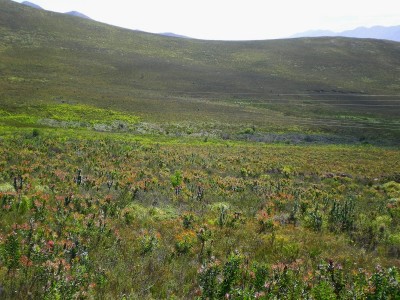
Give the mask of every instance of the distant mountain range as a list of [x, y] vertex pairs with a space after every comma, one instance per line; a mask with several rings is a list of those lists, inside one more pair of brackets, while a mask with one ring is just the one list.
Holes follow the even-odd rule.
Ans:
[[[69, 11], [71, 12], [66, 12], [65, 14], [86, 19], [91, 19], [91, 18], [79, 12], [75, 11]], [[25, 2], [20, 3], [30, 7], [37, 9], [44, 10], [42, 7], [34, 3], [28, 1], [23, 1]]]
[[[400, 42], [400, 26], [392, 26], [390, 27], [378, 26], [368, 28], [366, 27], [359, 27], [355, 29], [340, 32], [336, 32], [328, 30], [312, 30], [298, 33], [289, 37], [289, 38], [312, 37], [322, 37], [335, 36], [342, 37], [365, 38], [371, 38], [376, 39], [389, 40], [393, 41]], [[75, 11], [71, 11], [64, 14], [66, 14], [86, 19], [91, 19], [91, 18], [79, 12]], [[190, 37], [169, 32], [159, 33], [161, 35], [171, 37], [184, 38], [188, 38]], [[25, 0], [22, 4], [38, 9], [44, 9], [36, 4]]]
[[392, 26], [390, 27], [378, 26], [368, 28], [364, 27], [359, 27], [355, 29], [341, 32], [335, 32], [327, 30], [313, 30], [300, 33], [291, 36], [291, 38], [308, 37], [336, 36], [346, 37], [363, 38], [372, 38], [377, 39], [390, 40], [400, 42], [400, 26]]
[[173, 33], [169, 32], [164, 32], [166, 33], [158, 33], [161, 35], [169, 37], [182, 38], [191, 38], [187, 36], [186, 36]]
[[75, 11], [72, 11], [64, 13], [69, 15], [78, 17], [86, 19], [91, 19], [91, 18], [79, 12]]
[[38, 5], [28, 1], [25, 1], [21, 3], [27, 6], [29, 6], [36, 9], [40, 9], [43, 10], [43, 8]]

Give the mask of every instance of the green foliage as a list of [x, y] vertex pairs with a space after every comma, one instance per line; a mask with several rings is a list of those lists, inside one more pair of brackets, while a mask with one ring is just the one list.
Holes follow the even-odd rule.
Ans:
[[254, 134], [255, 132], [255, 127], [248, 127], [244, 129], [243, 129], [241, 133], [244, 134]]
[[254, 289], [257, 291], [261, 291], [264, 287], [266, 282], [269, 275], [269, 269], [267, 265], [263, 264], [254, 263], [253, 269], [254, 275]]
[[32, 200], [25, 196], [22, 196], [20, 202], [18, 204], [18, 211], [20, 214], [24, 214], [30, 210], [33, 206], [32, 202], [30, 201]]
[[384, 271], [381, 267], [378, 267], [376, 272], [372, 275], [371, 279], [371, 283], [373, 288], [369, 294], [367, 299], [398, 299], [400, 296], [400, 284], [399, 280], [400, 278], [398, 270], [394, 268], [390, 268]]
[[314, 210], [310, 211], [304, 218], [305, 227], [309, 228], [315, 231], [321, 231], [323, 226], [323, 218], [319, 210], [317, 205]]
[[293, 172], [294, 172], [292, 167], [288, 166], [284, 166], [282, 169], [282, 173], [287, 177], [291, 176]]
[[[367, 143], [395, 146], [400, 142], [398, 114], [388, 96], [399, 94], [400, 88], [391, 80], [398, 77], [398, 47], [395, 43], [340, 38], [242, 42], [215, 42], [175, 39], [121, 29], [94, 22], [27, 8], [11, 1], [1, 1], [0, 52], [1, 69], [0, 92], [0, 297], [44, 299], [251, 299], [399, 299], [399, 277], [398, 271], [400, 218], [399, 187], [400, 151], [395, 147], [380, 148]], [[23, 177], [23, 188], [13, 187], [12, 180], [18, 176]], [[175, 189], [176, 197], [171, 197], [171, 186]], [[377, 261], [384, 265], [375, 269]]]
[[230, 293], [233, 287], [238, 284], [238, 281], [240, 277], [240, 265], [242, 261], [242, 259], [240, 255], [236, 253], [232, 254], [231, 254], [226, 262], [223, 267], [222, 270], [223, 281], [222, 281], [220, 286], [219, 293], [220, 298], [221, 298]]
[[170, 178], [170, 181], [173, 187], [176, 188], [182, 185], [183, 180], [183, 176], [181, 171], [177, 170], [176, 172], [175, 170], [174, 176], [173, 174]]
[[[234, 292], [239, 283], [240, 275], [241, 271], [240, 268], [242, 261], [242, 257], [238, 254], [231, 254], [228, 258], [224, 265], [222, 267], [219, 261], [212, 261], [208, 263], [200, 269], [198, 281], [200, 286], [202, 290], [202, 299], [222, 299], [233, 292]], [[221, 276], [222, 280], [217, 280], [219, 276]]]
[[202, 266], [199, 272], [198, 281], [201, 288], [201, 299], [214, 299], [217, 297], [218, 293], [218, 283], [217, 279], [220, 272], [220, 269], [219, 262], [215, 261], [210, 261], [206, 266]]
[[389, 197], [393, 198], [400, 197], [400, 183], [398, 183], [394, 181], [390, 181], [382, 185], [382, 189], [387, 193]]
[[[387, 269], [393, 269], [399, 256], [397, 211], [398, 201], [388, 197], [387, 193], [373, 182], [382, 174], [382, 164], [389, 175], [399, 169], [398, 150], [368, 147], [327, 146], [301, 147], [239, 143], [226, 144], [215, 142], [206, 145], [188, 140], [164, 140], [97, 133], [85, 134], [63, 131], [50, 132], [45, 129], [36, 140], [29, 130], [11, 136], [3, 135], [0, 150], [0, 178], [3, 187], [0, 192], [0, 275], [6, 298], [21, 297], [29, 293], [35, 298], [119, 298], [123, 294], [128, 298], [190, 298], [217, 299], [225, 297], [248, 299], [252, 297], [306, 299], [335, 295], [337, 299], [364, 299], [375, 294], [385, 298], [394, 293], [398, 278], [387, 273]], [[171, 173], [183, 188], [178, 201], [171, 197]], [[341, 173], [351, 174], [352, 180], [335, 175], [329, 179], [326, 174], [334, 168]], [[20, 174], [23, 181], [23, 189], [12, 188], [12, 180]], [[285, 176], [281, 171], [284, 164], [297, 171]], [[200, 202], [196, 196], [200, 185], [207, 195]], [[384, 262], [383, 272], [373, 271], [377, 260]], [[327, 230], [331, 224], [339, 224], [347, 230]], [[77, 185], [77, 170], [81, 170], [81, 182]], [[336, 263], [318, 263], [329, 257]], [[375, 288], [380, 279], [383, 286], [382, 291]], [[338, 152], [343, 154], [342, 160], [334, 160]], [[241, 168], [245, 168], [249, 175], [242, 177]], [[111, 177], [113, 181], [113, 189], [108, 186]], [[173, 170], [186, 170], [175, 174]], [[311, 152], [314, 160], [308, 160]]]
[[92, 124], [111, 124], [118, 121], [125, 122], [129, 125], [134, 124], [138, 122], [138, 118], [134, 116], [124, 113], [112, 110], [99, 108], [87, 105], [79, 104], [72, 105], [66, 104], [61, 104], [57, 105], [48, 105], [39, 109], [43, 112], [40, 116], [59, 121], [76, 122], [82, 122]]
[[8, 268], [9, 272], [10, 270], [14, 270], [19, 267], [20, 263], [21, 251], [20, 243], [18, 237], [16, 233], [11, 233], [7, 238], [1, 250], [2, 258], [4, 265]]
[[[139, 122], [139, 118], [130, 114], [108, 109], [104, 109], [92, 106], [81, 104], [52, 104], [50, 105], [39, 105], [35, 107], [30, 107], [26, 108], [27, 114], [23, 113], [11, 114], [6, 115], [2, 120], [5, 124], [11, 124], [17, 126], [23, 126], [30, 125], [56, 127], [73, 128], [87, 128], [99, 131], [123, 131], [132, 130], [134, 125]], [[41, 130], [34, 128], [31, 135], [33, 137], [37, 137], [41, 134]]]
[[35, 127], [32, 131], [32, 137], [38, 137], [40, 135], [40, 131], [36, 128]]
[[224, 205], [221, 205], [219, 208], [219, 212], [218, 221], [217, 221], [219, 226], [222, 227], [226, 225], [228, 221], [228, 207]]
[[343, 203], [336, 201], [334, 201], [331, 209], [329, 215], [328, 221], [330, 230], [339, 232], [344, 231], [348, 231], [352, 230], [354, 225], [355, 219], [355, 213], [354, 211], [355, 207], [355, 203], [353, 199], [346, 199]]
[[321, 281], [321, 282], [313, 287], [311, 293], [314, 298], [314, 299], [327, 300], [332, 300], [337, 299], [336, 295], [335, 295], [333, 286], [328, 282], [324, 281]]
[[3, 183], [1, 184], [0, 185], [0, 193], [5, 193], [14, 191], [14, 186], [13, 188], [12, 184], [8, 183]]
[[175, 249], [178, 255], [182, 254], [186, 254], [190, 252], [194, 245], [196, 237], [194, 233], [192, 232], [188, 232], [186, 233], [181, 234], [183, 235], [178, 236], [177, 240], [175, 243]]
[[[400, 88], [391, 78], [398, 78], [398, 44], [376, 40], [337, 38], [297, 39], [266, 41], [224, 42], [178, 39], [127, 30], [69, 16], [58, 17], [47, 11], [31, 10], [11, 1], [3, 1], [0, 16], [2, 23], [0, 38], [0, 58], [3, 74], [0, 84], [2, 107], [0, 125], [23, 128], [27, 126], [80, 128], [91, 127], [101, 131], [125, 131], [127, 127], [135, 132], [150, 134], [197, 136], [205, 140], [224, 138], [256, 141], [301, 143], [306, 144], [337, 141], [341, 143], [384, 143], [399, 145], [398, 114], [388, 96], [399, 94]], [[375, 102], [371, 103], [370, 95], [374, 95]], [[139, 115], [144, 122], [137, 124]], [[351, 66], [351, 72], [342, 66]]]
[[273, 233], [276, 227], [276, 226], [272, 217], [267, 211], [263, 210], [259, 212], [257, 217], [258, 223], [258, 232], [261, 233]]
[[185, 229], [189, 229], [193, 228], [194, 223], [196, 218], [195, 217], [193, 214], [186, 214], [182, 216], [184, 217], [183, 218], [182, 222], [183, 226]]
[[139, 251], [141, 255], [145, 255], [154, 251], [158, 246], [159, 242], [157, 237], [154, 233], [150, 232], [151, 233], [145, 233], [140, 237], [139, 242]]
[[393, 234], [389, 236], [387, 240], [388, 240], [389, 254], [395, 257], [400, 258], [400, 233], [396, 233], [398, 234]]

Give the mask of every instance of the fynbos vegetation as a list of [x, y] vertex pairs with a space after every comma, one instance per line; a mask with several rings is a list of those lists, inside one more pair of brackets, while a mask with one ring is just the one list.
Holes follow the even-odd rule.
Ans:
[[399, 92], [400, 48], [397, 42], [333, 38], [239, 42], [225, 42], [176, 39], [121, 29], [90, 21], [33, 9], [8, 0], [0, 1], [0, 299], [400, 299], [400, 167]]
[[[29, 295], [34, 298], [139, 298], [260, 299], [280, 298], [313, 299], [351, 299], [355, 298], [392, 299], [399, 297], [399, 201], [400, 183], [395, 181], [400, 159], [398, 150], [365, 147], [335, 146], [302, 147], [273, 145], [208, 143], [188, 141], [186, 145], [173, 142], [115, 140], [109, 137], [83, 138], [50, 133], [34, 138], [25, 135], [3, 136], [1, 149], [0, 198], [0, 272], [2, 297], [22, 299]], [[339, 152], [343, 158], [339, 161], [335, 160]]]

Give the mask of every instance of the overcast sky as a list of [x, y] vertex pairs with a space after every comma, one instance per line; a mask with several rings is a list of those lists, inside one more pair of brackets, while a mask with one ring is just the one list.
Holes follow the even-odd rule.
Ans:
[[39, 5], [45, 9], [60, 12], [75, 10], [85, 14], [95, 20], [123, 27], [157, 33], [171, 32], [196, 38], [207, 39], [236, 40], [269, 39], [287, 37], [293, 34], [309, 30], [318, 29], [340, 31], [362, 26], [384, 25], [382, 26], [400, 25], [400, 0], [359, 1], [345, 0], [275, 0], [271, 1], [265, 0], [166, 0], [111, 0], [31, 0], [29, 1]]

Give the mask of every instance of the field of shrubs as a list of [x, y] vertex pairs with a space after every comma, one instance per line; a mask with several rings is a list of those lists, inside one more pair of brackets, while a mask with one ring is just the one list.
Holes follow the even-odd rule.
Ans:
[[169, 37], [111, 26], [91, 20], [31, 8], [11, 0], [0, 0], [0, 299], [110, 299], [114, 300], [181, 299], [400, 299], [400, 44], [390, 41], [333, 37], [255, 41], [210, 41]]
[[0, 299], [27, 299], [400, 299], [400, 151], [396, 149], [361, 146], [317, 145], [305, 146], [183, 139], [178, 140], [150, 137], [122, 138], [118, 135], [91, 132], [86, 135], [35, 130], [12, 135], [2, 134], [0, 142]]

